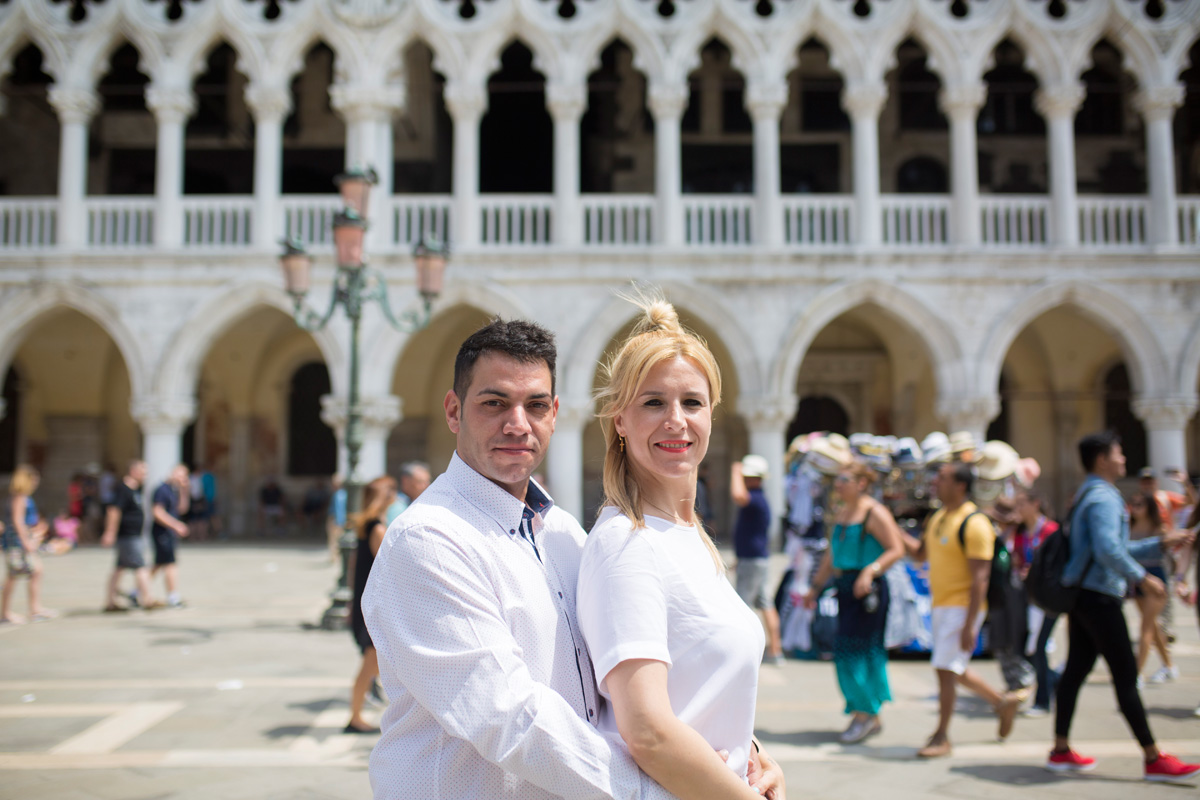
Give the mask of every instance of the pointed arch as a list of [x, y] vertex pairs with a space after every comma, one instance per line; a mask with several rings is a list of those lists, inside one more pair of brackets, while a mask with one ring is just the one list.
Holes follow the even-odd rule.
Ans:
[[0, 306], [0, 377], [6, 372], [30, 329], [48, 312], [63, 308], [77, 311], [95, 322], [114, 342], [123, 360], [129, 376], [131, 395], [137, 398], [149, 388], [147, 359], [139, 344], [139, 340], [126, 325], [121, 311], [105, 297], [73, 284], [59, 283], [43, 283], [12, 293]]
[[[293, 315], [293, 301], [282, 288], [259, 282], [237, 286], [211, 298], [200, 306], [180, 327], [165, 349], [154, 375], [153, 388], [161, 396], [192, 396], [205, 358], [222, 334], [232, 325], [257, 307], [275, 308], [289, 317]], [[344, 381], [342, 348], [327, 328], [312, 335], [328, 367], [336, 393], [339, 380]]]
[[1200, 391], [1200, 348], [1200, 320], [1197, 320], [1188, 332], [1188, 336], [1181, 354], [1178, 367], [1176, 371], [1176, 390], [1180, 395], [1189, 396]]
[[976, 390], [982, 392], [994, 392], [1008, 351], [1016, 338], [1030, 323], [1051, 309], [1065, 305], [1073, 307], [1111, 335], [1123, 351], [1136, 392], [1157, 396], [1169, 392], [1169, 374], [1168, 361], [1162, 347], [1140, 313], [1121, 298], [1105, 289], [1078, 280], [1065, 280], [1041, 284], [1019, 295], [992, 325], [976, 360]]
[[801, 312], [785, 338], [776, 361], [772, 366], [768, 391], [773, 395], [784, 396], [797, 385], [800, 367], [814, 339], [827, 325], [848, 311], [866, 304], [874, 304], [908, 327], [927, 350], [940, 396], [960, 392], [965, 384], [962, 374], [962, 355], [956, 335], [947, 325], [924, 301], [898, 286], [876, 279], [838, 282], [814, 296]]
[[[664, 282], [657, 285], [667, 299], [678, 308], [694, 313], [703, 319], [729, 351], [733, 363], [736, 367], [741, 394], [754, 394], [764, 386], [759, 358], [752, 345], [753, 339], [739, 322], [740, 316], [712, 290], [681, 282]], [[597, 367], [611, 341], [637, 313], [637, 307], [613, 293], [579, 329], [579, 333], [567, 348], [562, 348], [567, 357], [561, 357], [560, 394], [573, 399], [590, 398]]]

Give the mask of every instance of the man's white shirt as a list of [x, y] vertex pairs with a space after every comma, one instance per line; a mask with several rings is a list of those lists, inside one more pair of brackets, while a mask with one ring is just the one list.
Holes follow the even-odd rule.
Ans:
[[391, 525], [377, 555], [363, 599], [364, 616], [377, 651], [382, 682], [391, 702], [383, 716], [381, 737], [370, 758], [370, 779], [376, 799], [485, 800], [492, 798], [671, 798], [666, 791], [640, 772], [616, 734], [602, 734], [595, 726], [601, 709], [591, 663], [576, 621], [575, 590], [585, 533], [571, 515], [555, 507], [532, 481], [530, 496], [543, 501], [530, 520], [523, 503], [469, 467], [455, 453], [448, 469]]

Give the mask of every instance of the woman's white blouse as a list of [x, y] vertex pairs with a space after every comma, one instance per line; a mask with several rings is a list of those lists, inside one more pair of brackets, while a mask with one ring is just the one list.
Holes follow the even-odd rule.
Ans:
[[668, 694], [675, 716], [701, 734], [715, 750], [729, 750], [728, 764], [740, 776], [745, 777], [753, 728], [759, 667], [766, 639], [756, 614], [742, 601], [712, 559], [697, 530], [655, 517], [646, 517], [646, 528], [633, 530], [631, 521], [612, 507], [603, 509], [584, 546], [577, 588], [578, 621], [592, 659], [604, 703], [598, 726], [605, 731], [617, 730], [606, 679], [616, 664], [633, 659], [657, 660], [668, 664]]

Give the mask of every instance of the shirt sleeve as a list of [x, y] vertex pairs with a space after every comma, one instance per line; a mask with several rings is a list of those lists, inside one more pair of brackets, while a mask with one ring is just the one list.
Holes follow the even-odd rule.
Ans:
[[986, 560], [990, 561], [993, 557], [996, 543], [996, 536], [995, 529], [989, 520], [982, 514], [975, 514], [968, 520], [966, 529], [964, 533], [966, 556], [970, 559]]
[[580, 627], [592, 658], [594, 670], [601, 689], [607, 694], [606, 677], [621, 662], [634, 659], [647, 659], [672, 664], [667, 643], [667, 605], [659, 561], [644, 531], [630, 531], [612, 527], [594, 531], [590, 536], [606, 537], [591, 544], [601, 546], [585, 549], [577, 587], [577, 611]]
[[376, 649], [381, 670], [391, 672], [449, 735], [470, 743], [484, 759], [551, 794], [583, 800], [613, 798], [624, 800], [667, 795], [641, 773], [615, 735], [608, 738], [582, 719], [560, 694], [532, 677], [504, 617], [481, 557], [446, 533], [425, 525], [394, 529], [373, 568], [363, 600], [364, 615]]
[[1146, 570], [1136, 561], [1122, 541], [1121, 532], [1124, 511], [1122, 501], [1117, 498], [1111, 499], [1099, 498], [1086, 506], [1083, 513], [1091, 539], [1094, 560], [1133, 583], [1141, 582]]

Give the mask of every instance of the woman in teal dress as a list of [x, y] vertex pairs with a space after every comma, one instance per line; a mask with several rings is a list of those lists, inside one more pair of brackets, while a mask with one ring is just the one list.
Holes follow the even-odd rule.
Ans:
[[834, 493], [840, 504], [835, 516], [828, 548], [815, 577], [805, 604], [812, 608], [831, 575], [835, 575], [838, 600], [837, 636], [833, 653], [839, 685], [846, 701], [845, 712], [853, 715], [849, 726], [839, 737], [843, 743], [859, 742], [883, 729], [878, 716], [883, 702], [891, 700], [887, 674], [887, 653], [883, 643], [889, 597], [884, 573], [904, 554], [899, 529], [887, 508], [867, 493], [875, 478], [874, 470], [856, 461], [835, 477]]

